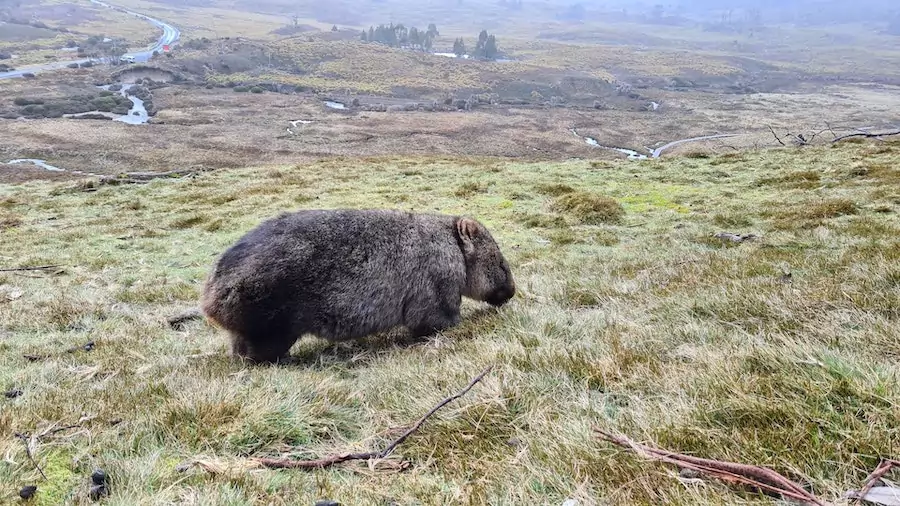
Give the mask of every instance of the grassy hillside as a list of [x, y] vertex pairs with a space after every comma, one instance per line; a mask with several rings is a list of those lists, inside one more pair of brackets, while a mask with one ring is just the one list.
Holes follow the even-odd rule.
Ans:
[[[698, 155], [638, 163], [580, 161], [526, 164], [488, 159], [330, 159], [295, 167], [235, 170], [86, 192], [70, 181], [0, 186], [0, 267], [63, 264], [58, 272], [0, 273], [0, 390], [21, 389], [20, 397], [0, 400], [0, 497], [10, 497], [21, 485], [38, 484], [37, 504], [86, 504], [90, 471], [99, 465], [112, 475], [110, 504], [309, 504], [323, 496], [351, 504], [560, 504], [569, 496], [585, 504], [770, 504], [770, 499], [740, 495], [716, 482], [685, 487], [671, 468], [643, 462], [592, 439], [594, 425], [678, 451], [763, 465], [806, 480], [823, 498], [838, 499], [900, 445], [900, 312], [900, 143], [845, 144], [840, 147], [739, 153], [709, 158]], [[193, 305], [201, 282], [217, 254], [260, 220], [287, 209], [340, 206], [383, 207], [470, 214], [486, 222], [510, 260], [521, 294], [499, 313], [468, 302], [463, 325], [421, 343], [411, 343], [402, 332], [337, 346], [308, 337], [294, 347], [295, 365], [251, 368], [228, 357], [224, 335], [199, 321], [171, 331], [163, 319]], [[244, 457], [283, 454], [311, 457], [379, 447], [490, 363], [496, 367], [481, 385], [434, 417], [396, 453], [412, 465], [401, 473], [386, 465], [349, 464], [318, 472], [243, 469]], [[33, 469], [15, 432], [33, 434], [78, 423], [79, 427], [48, 434], [32, 449], [48, 480]], [[175, 466], [192, 457], [217, 463], [220, 475], [194, 469], [178, 474]], [[720, 231], [758, 234], [758, 240], [736, 244], [712, 237]], [[64, 351], [94, 341], [92, 351]]]

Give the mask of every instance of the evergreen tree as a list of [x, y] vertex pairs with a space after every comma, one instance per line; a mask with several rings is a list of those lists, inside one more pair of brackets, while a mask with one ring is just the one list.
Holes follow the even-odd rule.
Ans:
[[459, 38], [454, 41], [453, 52], [457, 57], [461, 57], [467, 54], [467, 50], [463, 38]]
[[427, 33], [431, 35], [432, 37], [436, 37], [440, 35], [436, 26], [434, 23], [430, 23], [427, 29]]
[[484, 57], [491, 60], [495, 59], [498, 53], [498, 49], [494, 35], [490, 35], [487, 39], [484, 49]]
[[366, 42], [368, 41], [367, 32], [364, 30], [362, 30], [360, 35], [360, 39], [361, 41]]

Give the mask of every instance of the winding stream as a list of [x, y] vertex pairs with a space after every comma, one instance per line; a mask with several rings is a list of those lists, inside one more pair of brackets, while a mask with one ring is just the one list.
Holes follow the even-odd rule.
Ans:
[[735, 137], [740, 134], [719, 134], [695, 137], [673, 141], [655, 149], [645, 148], [649, 153], [649, 155], [631, 149], [602, 145], [595, 139], [591, 137], [584, 137], [577, 133], [577, 129], [573, 129], [569, 130], [575, 135], [584, 139], [586, 143], [592, 146], [600, 148], [619, 152], [627, 155], [627, 158], [631, 160], [642, 160], [650, 158], [659, 158], [663, 151], [684, 143]]

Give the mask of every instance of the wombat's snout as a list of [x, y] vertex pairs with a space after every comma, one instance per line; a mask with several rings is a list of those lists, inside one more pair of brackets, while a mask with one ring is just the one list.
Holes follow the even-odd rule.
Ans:
[[515, 288], [511, 286], [499, 288], [491, 293], [485, 300], [489, 304], [496, 307], [502, 306], [510, 300], [515, 294]]

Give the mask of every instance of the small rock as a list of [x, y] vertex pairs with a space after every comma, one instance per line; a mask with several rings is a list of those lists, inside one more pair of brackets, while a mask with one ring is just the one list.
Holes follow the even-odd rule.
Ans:
[[315, 502], [315, 506], [342, 506], [339, 502], [328, 499], [320, 499]]
[[575, 499], [567, 498], [562, 504], [562, 506], [577, 506], [580, 504]]
[[701, 473], [696, 470], [688, 468], [682, 468], [679, 472], [679, 477], [687, 479], [696, 479], [701, 477]]
[[507, 442], [508, 445], [514, 447], [518, 447], [522, 445], [522, 443], [520, 439], [516, 437], [511, 437]]
[[10, 399], [14, 399], [23, 395], [25, 393], [20, 389], [15, 388], [4, 392], [4, 394], [5, 398]]
[[106, 473], [103, 469], [98, 468], [94, 470], [91, 476], [91, 480], [93, 484], [98, 485], [107, 485], [108, 477]]
[[28, 485], [20, 489], [19, 493], [19, 497], [24, 500], [30, 500], [35, 494], [37, 490], [37, 486], [32, 485]]
[[733, 242], [740, 243], [750, 240], [754, 240], [758, 238], [755, 234], [736, 234], [725, 232], [721, 232], [714, 235], [714, 237], [724, 241], [729, 241]]

